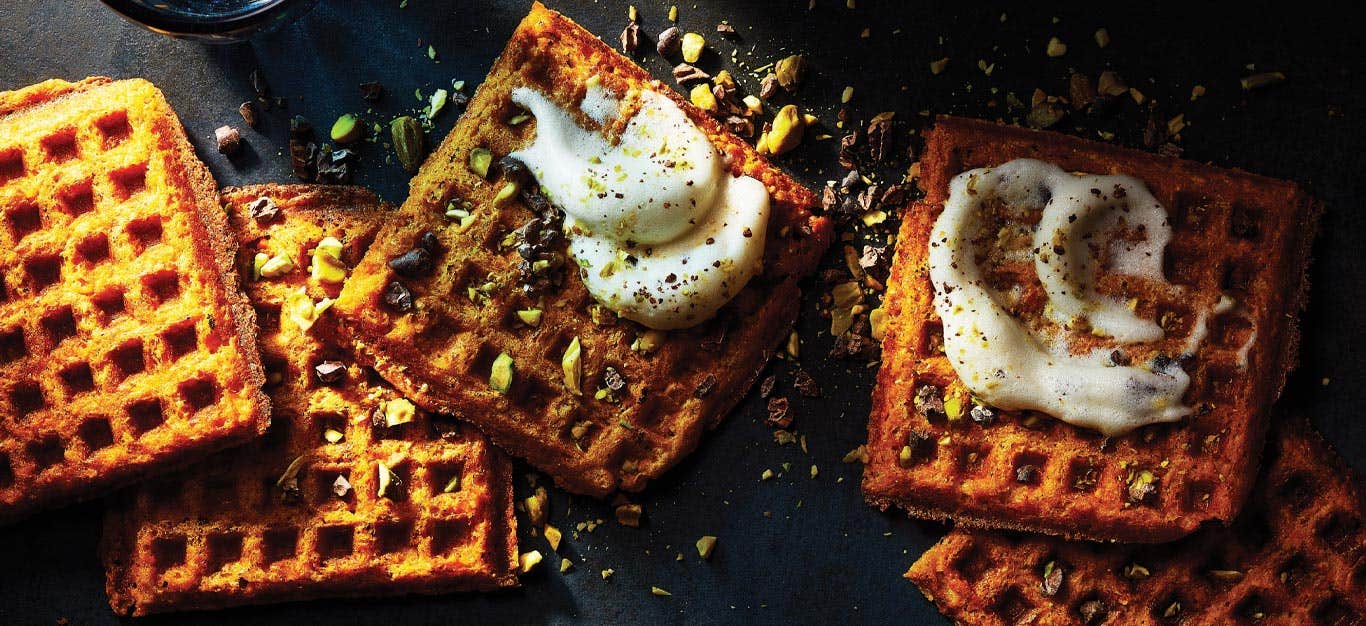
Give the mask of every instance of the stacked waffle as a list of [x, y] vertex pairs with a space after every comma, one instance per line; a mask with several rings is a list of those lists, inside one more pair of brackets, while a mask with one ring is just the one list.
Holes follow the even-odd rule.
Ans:
[[[921, 168], [925, 197], [906, 211], [884, 306], [889, 320], [872, 413], [863, 489], [868, 500], [879, 507], [900, 506], [914, 516], [953, 521], [957, 529], [922, 557], [907, 575], [950, 617], [960, 623], [1227, 623], [1241, 619], [1297, 620], [1311, 615], [1360, 615], [1361, 517], [1361, 503], [1354, 478], [1324, 461], [1323, 446], [1304, 424], [1277, 424], [1254, 503], [1243, 506], [1254, 482], [1274, 403], [1295, 360], [1295, 317], [1303, 301], [1305, 268], [1319, 206], [1293, 184], [1052, 134], [963, 119], [941, 118], [929, 134]], [[946, 349], [944, 315], [966, 315], [966, 310], [943, 306], [931, 276], [932, 248], [946, 244], [936, 229], [958, 177], [1006, 171], [1025, 159], [1050, 163], [1068, 172], [1129, 175], [1166, 210], [1160, 277], [1122, 276], [1097, 269], [1096, 289], [1127, 301], [1129, 311], [1158, 322], [1161, 337], [1143, 344], [1106, 345], [1104, 332], [1081, 333], [1066, 349], [1073, 355], [1107, 351], [1110, 367], [1142, 363], [1156, 371], [1173, 360], [1190, 379], [1181, 399], [1189, 414], [1106, 435], [1036, 410], [1000, 410], [975, 394], [985, 386], [960, 378], [964, 349]], [[1075, 330], [1048, 326], [1052, 303], [1032, 257], [1065, 254], [1061, 241], [1014, 256], [1000, 253], [1006, 242], [1040, 222], [1038, 212], [1055, 198], [1032, 190], [1041, 206], [997, 206], [972, 227], [989, 245], [975, 253], [995, 301], [1039, 336]], [[1328, 576], [1293, 594], [1278, 577], [1290, 560]], [[1287, 477], [1312, 482], [1320, 500], [1285, 508]], [[1108, 244], [1093, 239], [1082, 244], [1103, 258]], [[1313, 511], [1313, 528], [1290, 521], [1303, 511]], [[1088, 545], [1078, 539], [1160, 545]], [[1015, 373], [997, 371], [987, 376], [1007, 380]], [[1110, 188], [1089, 191], [1107, 201]], [[968, 177], [967, 194], [978, 195]]]
[[[509, 461], [471, 423], [572, 490], [597, 496], [641, 488], [686, 455], [745, 393], [796, 319], [799, 280], [811, 272], [831, 239], [829, 222], [813, 213], [816, 198], [708, 116], [568, 19], [537, 4], [511, 40], [464, 117], [412, 181], [410, 199], [396, 212], [360, 188], [269, 185], [217, 192], [160, 92], [144, 81], [52, 82], [0, 95], [0, 241], [0, 483], [0, 518], [12, 518], [60, 501], [97, 495], [137, 478], [143, 481], [109, 500], [102, 551], [111, 606], [128, 615], [314, 598], [482, 590], [516, 585], [517, 556]], [[620, 318], [594, 302], [577, 273], [568, 272], [556, 290], [531, 297], [518, 284], [517, 254], [504, 241], [536, 215], [525, 199], [495, 195], [506, 183], [472, 171], [476, 148], [492, 161], [533, 139], [537, 124], [513, 122], [512, 88], [533, 85], [561, 106], [572, 108], [593, 75], [616, 93], [663, 93], [711, 143], [729, 175], [753, 177], [767, 189], [769, 218], [761, 269], [714, 317], [692, 328], [662, 333]], [[502, 389], [490, 373], [507, 358]], [[564, 356], [573, 344], [574, 377]], [[406, 294], [395, 307], [392, 284]]]

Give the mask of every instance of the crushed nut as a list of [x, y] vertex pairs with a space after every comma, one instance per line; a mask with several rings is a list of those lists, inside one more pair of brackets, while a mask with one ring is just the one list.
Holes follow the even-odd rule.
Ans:
[[513, 358], [503, 351], [495, 359], [491, 367], [489, 382], [490, 387], [500, 394], [506, 395], [510, 389], [514, 378], [515, 370]]

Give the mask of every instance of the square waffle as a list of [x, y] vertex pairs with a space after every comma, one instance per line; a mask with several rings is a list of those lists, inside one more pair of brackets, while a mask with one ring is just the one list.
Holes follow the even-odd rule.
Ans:
[[41, 508], [105, 493], [117, 485], [173, 467], [261, 434], [268, 424], [268, 402], [260, 390], [262, 379], [252, 313], [231, 272], [233, 246], [210, 173], [196, 158], [178, 120], [160, 91], [146, 81], [90, 78], [78, 83], [54, 80], [0, 95], [0, 522]]
[[[384, 228], [337, 303], [336, 310], [386, 379], [427, 409], [454, 414], [477, 425], [504, 449], [531, 462], [568, 490], [601, 497], [618, 489], [636, 491], [680, 460], [742, 397], [795, 320], [799, 299], [798, 279], [812, 271], [831, 238], [829, 221], [810, 212], [818, 203], [814, 195], [758, 156], [755, 150], [574, 22], [535, 3], [472, 100], [465, 115], [411, 182], [410, 198]], [[563, 285], [537, 299], [525, 295], [518, 284], [518, 253], [504, 238], [536, 216], [520, 198], [494, 203], [504, 181], [486, 180], [466, 166], [471, 149], [485, 147], [497, 159], [532, 141], [537, 123], [507, 124], [520, 110], [509, 100], [512, 88], [532, 84], [566, 107], [583, 97], [586, 79], [595, 75], [616, 93], [649, 88], [670, 96], [712, 141], [732, 168], [763, 182], [770, 192], [772, 212], [762, 271], [714, 319], [684, 331], [671, 331], [649, 355], [631, 348], [646, 329], [598, 308], [576, 274], [569, 271]], [[387, 263], [415, 247], [421, 234], [430, 231], [440, 240], [435, 271], [420, 279], [399, 278]], [[582, 397], [568, 392], [561, 357], [577, 336], [582, 345]], [[513, 358], [515, 378], [505, 396], [490, 388], [491, 365], [501, 353]], [[412, 292], [413, 311], [400, 313], [384, 301], [385, 288], [397, 281]], [[606, 387], [610, 367], [626, 381], [615, 403], [594, 398], [594, 390]], [[470, 207], [473, 222], [461, 227], [443, 216], [449, 202]], [[517, 310], [540, 309], [538, 326], [519, 321]]]
[[1040, 624], [1307, 624], [1338, 625], [1361, 624], [1366, 615], [1366, 539], [1361, 482], [1304, 419], [1278, 420], [1267, 446], [1267, 461], [1246, 508], [1232, 525], [1207, 527], [1177, 542], [1164, 545], [1105, 545], [995, 532], [955, 530], [923, 555], [906, 574], [954, 623], [975, 625]]
[[[1157, 543], [1185, 535], [1209, 520], [1228, 521], [1236, 515], [1254, 478], [1271, 406], [1295, 358], [1297, 335], [1294, 318], [1303, 303], [1305, 269], [1319, 206], [1294, 184], [1059, 135], [946, 116], [929, 132], [921, 166], [924, 197], [906, 211], [884, 305], [889, 321], [869, 426], [869, 455], [862, 484], [867, 500], [883, 508], [896, 504], [918, 517], [954, 520], [958, 525], [1015, 529], [1085, 538]], [[943, 328], [933, 305], [934, 291], [927, 269], [928, 239], [947, 195], [951, 178], [962, 172], [1026, 157], [1054, 163], [1065, 170], [1100, 174], [1121, 173], [1140, 179], [1167, 210], [1173, 234], [1164, 254], [1165, 278], [1185, 291], [1147, 294], [1135, 300], [1140, 317], [1160, 321], [1168, 332], [1156, 352], [1175, 356], [1199, 319], [1198, 305], [1231, 296], [1237, 308], [1207, 318], [1208, 334], [1193, 362], [1182, 365], [1192, 379], [1183, 401], [1195, 411], [1181, 421], [1144, 426], [1123, 436], [1107, 437], [1034, 412], [1000, 412], [991, 419], [949, 418], [915, 400], [918, 392], [938, 396], [963, 387], [943, 350]], [[1023, 292], [1022, 303], [1041, 290], [1031, 266], [1026, 275], [1009, 277]]]
[[[516, 543], [509, 461], [475, 430], [444, 417], [415, 412], [410, 422], [388, 426], [386, 406], [402, 397], [333, 341], [336, 320], [325, 312], [307, 332], [294, 319], [291, 302], [301, 290], [312, 303], [337, 295], [342, 285], [310, 276], [311, 251], [327, 236], [343, 243], [340, 259], [347, 267], [357, 262], [390, 212], [372, 193], [358, 188], [298, 185], [224, 190], [224, 202], [241, 246], [237, 266], [251, 277], [257, 252], [293, 257], [295, 267], [282, 275], [250, 281], [246, 290], [262, 321], [261, 343], [274, 419], [265, 438], [223, 453], [171, 479], [147, 483], [114, 498], [107, 514], [102, 548], [111, 606], [122, 615], [331, 597], [433, 593], [515, 586]], [[253, 220], [247, 207], [262, 197], [272, 198], [279, 212], [273, 219]], [[380, 497], [383, 474], [393, 475]]]

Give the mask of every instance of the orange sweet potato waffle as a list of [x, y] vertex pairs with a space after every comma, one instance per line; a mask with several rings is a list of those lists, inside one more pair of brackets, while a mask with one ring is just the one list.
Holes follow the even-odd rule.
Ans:
[[176, 116], [159, 90], [146, 81], [90, 78], [78, 83], [53, 80], [0, 95], [0, 521], [13, 519], [40, 508], [104, 493], [123, 483], [171, 468], [263, 433], [269, 416], [256, 344], [254, 317], [231, 272], [233, 247], [211, 175], [197, 159]]
[[[224, 191], [224, 203], [241, 246], [237, 266], [248, 278], [247, 291], [261, 318], [261, 342], [274, 409], [272, 426], [263, 439], [219, 454], [173, 478], [144, 484], [111, 500], [102, 547], [111, 606], [120, 614], [140, 614], [329, 597], [370, 596], [486, 589], [515, 585], [516, 542], [509, 461], [472, 428], [420, 411], [334, 342], [335, 318], [324, 310], [309, 329], [303, 328], [316, 304], [339, 293], [348, 268], [359, 260], [389, 212], [372, 193], [355, 187], [269, 186]], [[286, 271], [279, 261], [260, 271], [257, 255], [291, 259]], [[314, 253], [334, 237], [331, 258], [320, 260]], [[274, 206], [256, 205], [261, 197], [271, 199]]]
[[1207, 527], [1175, 543], [1160, 545], [1101, 545], [987, 531], [955, 530], [924, 554], [906, 574], [954, 623], [971, 625], [1046, 624], [1150, 624], [1157, 625], [1292, 624], [1353, 625], [1366, 620], [1366, 531], [1361, 527], [1366, 514], [1360, 480], [1303, 419], [1288, 419], [1274, 427], [1263, 471], [1245, 509], [1230, 527]]
[[[829, 221], [810, 212], [818, 203], [814, 195], [757, 155], [753, 148], [570, 20], [535, 3], [456, 126], [411, 182], [410, 198], [386, 226], [338, 301], [336, 310], [384, 377], [425, 408], [455, 414], [479, 426], [498, 444], [543, 470], [570, 491], [602, 497], [618, 489], [635, 491], [679, 461], [742, 397], [792, 324], [798, 309], [798, 279], [813, 271], [831, 236]], [[507, 182], [494, 173], [487, 180], [468, 165], [473, 149], [488, 149], [495, 161], [533, 140], [536, 122], [509, 123], [520, 111], [509, 99], [514, 87], [532, 85], [571, 110], [583, 96], [587, 79], [595, 75], [616, 94], [651, 89], [668, 94], [709, 137], [735, 172], [752, 176], [767, 185], [772, 207], [763, 270], [714, 319], [688, 330], [655, 335], [597, 305], [575, 272], [568, 272], [561, 285], [533, 297], [521, 288], [513, 232], [537, 217], [522, 198], [494, 201]], [[424, 276], [400, 277], [387, 263], [419, 247], [426, 231], [435, 236], [434, 270]], [[562, 357], [576, 337], [581, 345], [582, 397], [567, 390]], [[492, 367], [501, 354], [510, 359], [515, 377], [504, 395], [490, 385]], [[398, 307], [384, 298], [397, 289], [412, 296]], [[469, 212], [459, 223], [444, 216], [449, 209]], [[533, 324], [518, 316], [518, 311], [539, 311]], [[594, 397], [609, 388], [611, 398]]]
[[[869, 455], [862, 484], [866, 498], [882, 508], [897, 504], [919, 518], [952, 519], [960, 526], [1007, 528], [1087, 538], [1157, 543], [1185, 535], [1208, 521], [1228, 521], [1237, 514], [1254, 479], [1271, 403], [1276, 399], [1295, 358], [1297, 334], [1293, 320], [1303, 301], [1305, 266], [1319, 206], [1294, 184], [1053, 134], [945, 116], [929, 134], [921, 165], [924, 196], [905, 213], [885, 303], [889, 321], [869, 426]], [[1164, 252], [1165, 278], [1179, 288], [1148, 289], [1133, 301], [1141, 317], [1159, 321], [1167, 332], [1164, 340], [1130, 349], [1135, 364], [1164, 355], [1176, 359], [1210, 304], [1227, 295], [1237, 306], [1204, 319], [1208, 333], [1194, 358], [1181, 363], [1192, 379], [1183, 401], [1195, 411], [1179, 421], [1145, 426], [1122, 436], [1106, 437], [1038, 413], [998, 411], [971, 413], [973, 407], [943, 351], [942, 326], [933, 305], [934, 291], [927, 270], [928, 239], [954, 176], [969, 169], [998, 165], [1019, 157], [1049, 161], [1068, 171], [1102, 174], [1125, 173], [1142, 181], [1167, 210], [1173, 235]], [[1027, 271], [999, 275], [1022, 292], [1015, 316], [1041, 316], [1042, 290], [1030, 267]]]

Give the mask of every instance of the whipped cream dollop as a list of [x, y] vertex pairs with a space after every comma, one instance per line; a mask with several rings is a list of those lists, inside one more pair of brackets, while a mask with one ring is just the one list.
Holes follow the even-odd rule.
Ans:
[[749, 176], [732, 176], [712, 142], [669, 97], [649, 89], [639, 92], [639, 106], [623, 121], [623, 101], [593, 77], [578, 108], [599, 128], [585, 128], [568, 112], [538, 90], [524, 86], [513, 90], [512, 101], [528, 110], [537, 120], [535, 141], [510, 155], [527, 164], [547, 197], [565, 212], [565, 229], [571, 253], [589, 292], [603, 305], [650, 328], [666, 330], [690, 327], [710, 318], [761, 271], [769, 213], [769, 195], [763, 183]]
[[[961, 381], [981, 400], [1000, 409], [1040, 411], [1072, 424], [1115, 436], [1147, 424], [1174, 421], [1192, 412], [1181, 400], [1191, 380], [1174, 359], [1156, 359], [1146, 364], [1115, 363], [1111, 347], [1074, 355], [1068, 348], [1067, 333], [1089, 333], [1122, 345], [1163, 340], [1164, 332], [1157, 322], [1139, 316], [1127, 301], [1097, 292], [1096, 279], [1103, 259], [1105, 271], [1163, 284], [1163, 250], [1172, 236], [1166, 210], [1137, 178], [1121, 175], [1072, 174], [1042, 160], [1018, 159], [996, 167], [966, 171], [951, 180], [950, 194], [932, 230], [929, 251], [930, 277], [936, 291], [934, 303], [943, 324], [944, 350]], [[1047, 299], [1043, 315], [1055, 325], [1052, 330], [1030, 328], [1007, 311], [1013, 294], [1000, 292], [988, 285], [980, 265], [981, 211], [987, 203], [1001, 203], [1012, 216], [1039, 215], [1028, 251]], [[1205, 334], [1201, 327], [1185, 346], [1192, 355]]]

